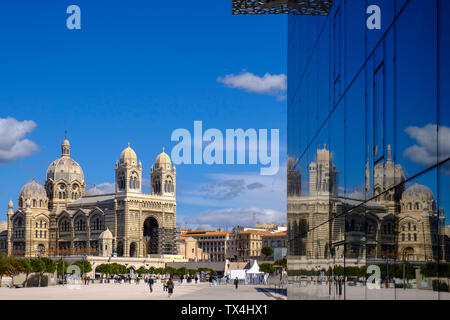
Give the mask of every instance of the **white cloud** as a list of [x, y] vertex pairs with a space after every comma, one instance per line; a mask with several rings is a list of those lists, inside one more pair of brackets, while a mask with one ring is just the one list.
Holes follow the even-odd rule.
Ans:
[[98, 184], [97, 184], [92, 187], [86, 191], [86, 195], [93, 195], [110, 194], [115, 192], [115, 184], [113, 183], [106, 182]]
[[206, 225], [215, 228], [222, 227], [220, 228], [233, 227], [237, 225], [249, 226], [253, 226], [253, 215], [256, 214], [256, 222], [265, 222], [286, 223], [286, 212], [269, 209], [264, 209], [253, 207], [249, 208], [230, 208], [204, 211], [196, 215], [184, 217], [180, 217], [182, 221], [187, 223], [191, 227]]
[[280, 102], [284, 99], [287, 88], [287, 78], [285, 74], [273, 75], [267, 73], [262, 77], [261, 77], [249, 72], [243, 72], [237, 75], [233, 74], [229, 74], [224, 77], [218, 77], [217, 81], [224, 84], [229, 87], [242, 89], [246, 91], [251, 92], [262, 94], [277, 95]]
[[27, 139], [23, 139], [25, 135], [33, 131], [36, 126], [35, 122], [30, 120], [18, 121], [13, 118], [10, 117], [6, 118], [0, 118], [0, 163], [4, 163], [11, 162], [17, 159], [29, 156], [33, 153], [39, 151], [39, 148], [35, 142]]
[[237, 207], [241, 208], [252, 207], [257, 203], [259, 207], [268, 208], [276, 210], [284, 210], [286, 203], [286, 167], [280, 167], [279, 174], [272, 176], [262, 176], [257, 172], [248, 172], [220, 174], [209, 174], [206, 176], [214, 181], [204, 184], [192, 184], [180, 193], [177, 194], [177, 201], [182, 204], [187, 204], [208, 207]]
[[[438, 132], [437, 129], [437, 125], [433, 124], [429, 124], [422, 128], [414, 126], [406, 128], [405, 131], [412, 139], [416, 140], [417, 143], [404, 150], [403, 155], [413, 162], [427, 166], [431, 166], [450, 157], [450, 128], [445, 126], [439, 126], [439, 139], [437, 137]], [[444, 166], [445, 173], [450, 175], [450, 164], [448, 161]], [[439, 156], [437, 158], [438, 141], [439, 140]]]

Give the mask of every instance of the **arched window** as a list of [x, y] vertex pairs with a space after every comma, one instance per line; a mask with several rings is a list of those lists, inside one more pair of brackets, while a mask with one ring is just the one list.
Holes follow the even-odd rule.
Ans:
[[36, 200], [33, 199], [33, 207], [36, 207], [37, 205]]
[[43, 221], [41, 219], [39, 224], [40, 226], [40, 228], [42, 228]]
[[408, 241], [411, 241], [411, 235], [412, 234], [408, 233]]
[[405, 241], [405, 234], [402, 234], [402, 241]]
[[414, 241], [417, 241], [417, 234], [414, 234]]
[[410, 203], [408, 203], [408, 210], [412, 210], [412, 204]]
[[43, 207], [42, 206], [43, 203], [41, 199], [39, 202], [39, 207]]
[[35, 238], [39, 237], [38, 236], [38, 231], [36, 229], [35, 234]]
[[420, 205], [417, 201], [415, 204], [415, 210], [419, 210], [420, 209]]
[[40, 232], [40, 236], [38, 237], [42, 238], [42, 229]]

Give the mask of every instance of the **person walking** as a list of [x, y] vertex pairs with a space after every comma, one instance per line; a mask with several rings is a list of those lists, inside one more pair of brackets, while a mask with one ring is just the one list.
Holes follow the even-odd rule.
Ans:
[[237, 276], [234, 280], [235, 289], [238, 289], [239, 280]]
[[174, 288], [174, 283], [172, 279], [173, 278], [170, 278], [167, 283], [168, 295], [169, 299], [172, 296]]
[[150, 293], [154, 292], [153, 291], [153, 287], [154, 281], [152, 275], [148, 280], [149, 290], [150, 288]]
[[198, 275], [195, 275], [195, 284], [197, 284], [198, 280]]
[[167, 280], [164, 280], [163, 285], [163, 291], [167, 291]]

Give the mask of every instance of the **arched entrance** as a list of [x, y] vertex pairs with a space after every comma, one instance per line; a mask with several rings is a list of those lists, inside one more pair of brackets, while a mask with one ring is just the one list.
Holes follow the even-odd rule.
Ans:
[[38, 255], [41, 256], [45, 254], [45, 245], [43, 244], [39, 244], [38, 247]]
[[118, 242], [117, 247], [117, 255], [118, 257], [122, 257], [123, 255], [124, 250], [123, 249], [123, 242]]
[[404, 249], [403, 254], [403, 260], [412, 261], [414, 260], [414, 249], [410, 247], [408, 247]]
[[157, 254], [158, 252], [158, 223], [156, 219], [152, 217], [148, 217], [144, 222], [143, 234], [145, 243], [146, 250], [144, 251], [148, 254]]
[[130, 245], [130, 249], [129, 253], [130, 257], [136, 257], [136, 243], [134, 242], [133, 241]]

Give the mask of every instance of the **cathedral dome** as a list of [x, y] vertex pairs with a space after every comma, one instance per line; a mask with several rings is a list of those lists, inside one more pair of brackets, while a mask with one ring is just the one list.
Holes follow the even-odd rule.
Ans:
[[51, 180], [56, 181], [62, 179], [70, 183], [76, 180], [83, 184], [84, 182], [84, 175], [80, 165], [70, 157], [70, 143], [66, 136], [61, 145], [61, 149], [62, 153], [60, 158], [53, 161], [50, 165], [47, 170], [47, 180]]
[[402, 195], [402, 200], [416, 200], [429, 201], [433, 201], [434, 197], [432, 191], [427, 187], [426, 186], [415, 183], [415, 184], [411, 186], [404, 191]]
[[24, 185], [24, 186], [21, 191], [20, 195], [24, 200], [33, 198], [38, 199], [47, 199], [47, 194], [43, 185], [42, 185], [35, 180], [33, 178], [33, 180]]
[[82, 170], [80, 165], [70, 157], [62, 157], [52, 162], [48, 168], [47, 173], [47, 180], [51, 180], [56, 181], [60, 179], [63, 179], [69, 183], [76, 180], [80, 182], [80, 183], [84, 183], [84, 174]]
[[120, 158], [120, 163], [123, 164], [130, 164], [137, 165], [137, 156], [134, 150], [130, 147], [130, 143], [128, 143], [128, 147], [122, 151]]
[[163, 150], [157, 157], [155, 163], [156, 168], [165, 168], [170, 169], [170, 168], [172, 164], [169, 155], [164, 152], [164, 147]]

